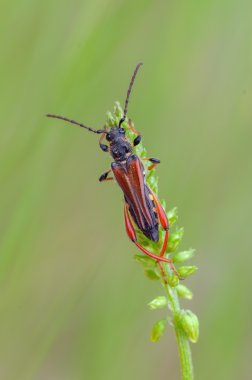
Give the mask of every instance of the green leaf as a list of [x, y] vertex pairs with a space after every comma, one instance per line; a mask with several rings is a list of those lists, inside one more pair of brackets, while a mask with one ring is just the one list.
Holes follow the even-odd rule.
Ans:
[[167, 323], [167, 321], [166, 319], [162, 319], [162, 320], [157, 321], [153, 327], [152, 332], [150, 338], [150, 339], [152, 342], [156, 342], [160, 340], [160, 339], [164, 334]]
[[148, 306], [149, 306], [151, 310], [165, 308], [163, 307], [167, 306], [167, 298], [164, 296], [158, 296], [149, 303], [148, 302]]

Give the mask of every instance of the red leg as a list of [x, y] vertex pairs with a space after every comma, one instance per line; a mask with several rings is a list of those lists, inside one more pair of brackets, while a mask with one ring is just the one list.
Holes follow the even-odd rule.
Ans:
[[99, 179], [100, 182], [112, 180], [115, 178], [111, 177], [108, 177], [108, 174], [112, 171], [110, 170], [106, 172], [101, 175]]
[[99, 142], [99, 144], [101, 144], [106, 134], [107, 133], [103, 132], [100, 137]]
[[136, 134], [139, 136], [141, 136], [140, 132], [136, 130], [133, 126], [132, 120], [130, 118], [128, 122], [128, 127]]
[[155, 168], [160, 162], [160, 160], [155, 158], [148, 158], [146, 157], [141, 159], [149, 161], [152, 163], [148, 168], [148, 170], [151, 170]]
[[133, 142], [133, 146], [135, 146], [139, 144], [141, 140], [141, 135], [133, 126], [131, 119], [129, 119], [128, 124], [129, 129], [131, 129], [131, 131], [132, 131], [137, 135]]
[[162, 276], [164, 283], [167, 284], [167, 277], [164, 269], [161, 263], [159, 262], [157, 262], [157, 264], [159, 267], [160, 272]]
[[137, 242], [136, 233], [130, 218], [129, 211], [129, 207], [125, 202], [124, 211], [124, 217], [126, 230], [129, 237], [132, 242], [143, 252], [150, 257], [154, 259], [158, 262], [165, 262], [169, 264], [176, 275], [178, 275], [178, 274], [173, 264], [171, 259], [165, 258], [163, 257], [168, 241], [168, 231], [166, 231], [166, 233], [162, 249], [160, 253], [160, 255], [156, 255], [149, 251], [143, 247]]
[[149, 170], [153, 170], [157, 165], [158, 164], [153, 164], [149, 166], [148, 169]]
[[[164, 229], [167, 233], [165, 237], [165, 239], [167, 235], [167, 239], [166, 246], [164, 243], [163, 247], [162, 252], [161, 250], [160, 256], [163, 256], [165, 253], [168, 242], [168, 234], [169, 222], [165, 212], [159, 200], [153, 191], [149, 188], [153, 197], [153, 200], [155, 204], [159, 219], [160, 223]], [[172, 270], [180, 279], [183, 279], [178, 273], [172, 261], [172, 259], [171, 258], [169, 263]]]
[[[153, 191], [149, 188], [150, 191], [152, 195], [154, 203], [155, 203], [156, 210], [159, 218], [159, 221], [161, 225], [165, 231], [168, 231], [169, 225], [168, 219], [164, 210], [159, 200]], [[163, 253], [164, 255], [165, 251], [165, 249]], [[167, 242], [168, 244], [168, 241]]]
[[106, 135], [106, 132], [103, 132], [101, 135], [100, 139], [99, 140], [99, 145], [101, 149], [105, 152], [108, 152], [109, 148], [107, 145], [102, 143], [103, 140]]
[[[163, 256], [166, 250], [166, 249], [168, 242], [168, 221], [166, 215], [165, 216], [166, 222], [167, 220], [166, 227], [166, 232], [164, 242], [161, 251], [159, 255], [156, 255], [146, 249], [137, 242], [136, 233], [132, 223], [131, 220], [129, 213], [129, 206], [125, 202], [124, 209], [124, 217], [126, 230], [129, 237], [132, 242], [143, 252], [150, 257], [154, 259], [158, 262], [160, 268], [161, 262], [165, 262], [169, 264], [174, 274], [180, 277], [172, 261], [172, 259], [164, 258]], [[157, 211], [159, 216], [159, 208], [160, 206], [163, 213], [164, 214], [165, 214], [164, 209], [163, 211], [162, 207], [158, 201], [157, 205]], [[162, 222], [161, 224], [163, 228], [165, 224], [163, 215], [161, 215]], [[162, 276], [163, 274], [163, 267], [161, 270]], [[153, 194], [153, 198], [155, 196], [154, 192]], [[156, 196], [153, 200], [155, 201]]]

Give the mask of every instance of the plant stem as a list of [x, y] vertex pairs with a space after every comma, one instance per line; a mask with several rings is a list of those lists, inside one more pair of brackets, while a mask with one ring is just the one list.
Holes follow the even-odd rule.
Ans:
[[[189, 338], [192, 342], [196, 342], [198, 337], [198, 321], [197, 316], [193, 314], [190, 310], [185, 310], [181, 309], [175, 283], [169, 282], [174, 274], [169, 266], [164, 264], [159, 263], [158, 265], [160, 272], [160, 280], [165, 290], [167, 296], [169, 308], [173, 316], [173, 324], [175, 331], [180, 359], [181, 367], [181, 380], [193, 380], [194, 376], [190, 344], [189, 343]], [[123, 111], [118, 101], [115, 105], [114, 114], [108, 113], [107, 127], [117, 126], [123, 115]], [[157, 195], [158, 187], [158, 179], [154, 170], [149, 170], [148, 164], [145, 168], [146, 174], [146, 182]], [[167, 248], [167, 253], [175, 252], [183, 235], [183, 229], [176, 229], [174, 234], [170, 233], [170, 238], [171, 246]], [[146, 150], [141, 143], [134, 148], [133, 152], [143, 159], [143, 165], [146, 165], [144, 159], [144, 158], [148, 157]], [[129, 128], [127, 119], [122, 125], [127, 132], [127, 136], [130, 141], [134, 141], [136, 135], [135, 131]], [[164, 327], [161, 322], [165, 322], [165, 320], [161, 320], [155, 325], [161, 331], [155, 332], [153, 341], [158, 341], [160, 338], [160, 332], [163, 333]], [[140, 234], [141, 244], [146, 247], [150, 248], [151, 244], [150, 240]], [[175, 208], [173, 211], [173, 222], [170, 226], [176, 224], [177, 214]], [[181, 277], [185, 277], [190, 274], [189, 271], [193, 267], [184, 267], [185, 274]], [[168, 218], [171, 223], [172, 214]], [[153, 249], [155, 250], [156, 246], [154, 245]], [[147, 265], [147, 274], [149, 269]], [[187, 255], [184, 260], [188, 259]], [[179, 262], [182, 262], [181, 257]], [[151, 268], [151, 273], [154, 271]]]
[[181, 376], [182, 380], [193, 380], [194, 376], [193, 371], [193, 367], [191, 351], [189, 341], [186, 335], [183, 330], [179, 325], [177, 318], [176, 317], [180, 314], [181, 309], [177, 293], [175, 289], [170, 287], [168, 284], [164, 283], [163, 285], [165, 290], [174, 319], [173, 323], [174, 323], [175, 332], [177, 341], [179, 354], [180, 358], [181, 368]]

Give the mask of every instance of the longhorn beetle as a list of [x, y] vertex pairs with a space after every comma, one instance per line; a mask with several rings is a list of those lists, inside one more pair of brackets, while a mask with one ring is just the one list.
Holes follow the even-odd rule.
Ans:
[[[167, 262], [175, 274], [178, 274], [172, 262], [172, 260], [164, 257], [168, 242], [168, 233], [169, 223], [165, 212], [159, 200], [155, 194], [146, 183], [145, 176], [144, 167], [138, 156], [132, 153], [132, 148], [140, 143], [141, 139], [141, 135], [132, 125], [130, 121], [127, 126], [137, 135], [133, 141], [133, 144], [125, 137], [125, 130], [122, 125], [126, 118], [129, 99], [134, 82], [139, 69], [142, 63], [139, 63], [136, 67], [130, 82], [126, 97], [123, 115], [119, 122], [118, 126], [112, 126], [109, 130], [105, 127], [97, 130], [65, 117], [52, 114], [47, 114], [48, 117], [60, 119], [79, 126], [97, 134], [100, 134], [99, 145], [104, 152], [109, 152], [115, 161], [111, 163], [111, 169], [102, 174], [99, 179], [100, 182], [114, 179], [108, 175], [113, 173], [115, 179], [123, 191], [124, 197], [124, 220], [127, 233], [132, 242], [144, 253], [157, 261], [160, 266], [160, 262]], [[155, 242], [159, 242], [159, 224], [165, 231], [165, 235], [163, 244], [159, 254], [154, 254], [138, 243], [136, 233], [133, 225], [132, 220], [147, 238]], [[147, 168], [152, 169], [161, 161], [155, 158], [143, 158], [152, 164]], [[107, 141], [107, 144], [102, 143], [105, 137]]]

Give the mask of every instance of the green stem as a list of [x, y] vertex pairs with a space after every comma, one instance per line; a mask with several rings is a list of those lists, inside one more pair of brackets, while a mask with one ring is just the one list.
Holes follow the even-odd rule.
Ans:
[[193, 380], [194, 376], [193, 371], [193, 367], [191, 351], [189, 341], [186, 335], [181, 327], [180, 327], [176, 317], [180, 314], [181, 309], [178, 297], [176, 290], [172, 288], [167, 284], [163, 284], [165, 289], [166, 294], [169, 301], [170, 306], [174, 319], [173, 323], [174, 323], [175, 332], [177, 340], [179, 354], [180, 358], [181, 368], [181, 376], [182, 380]]

